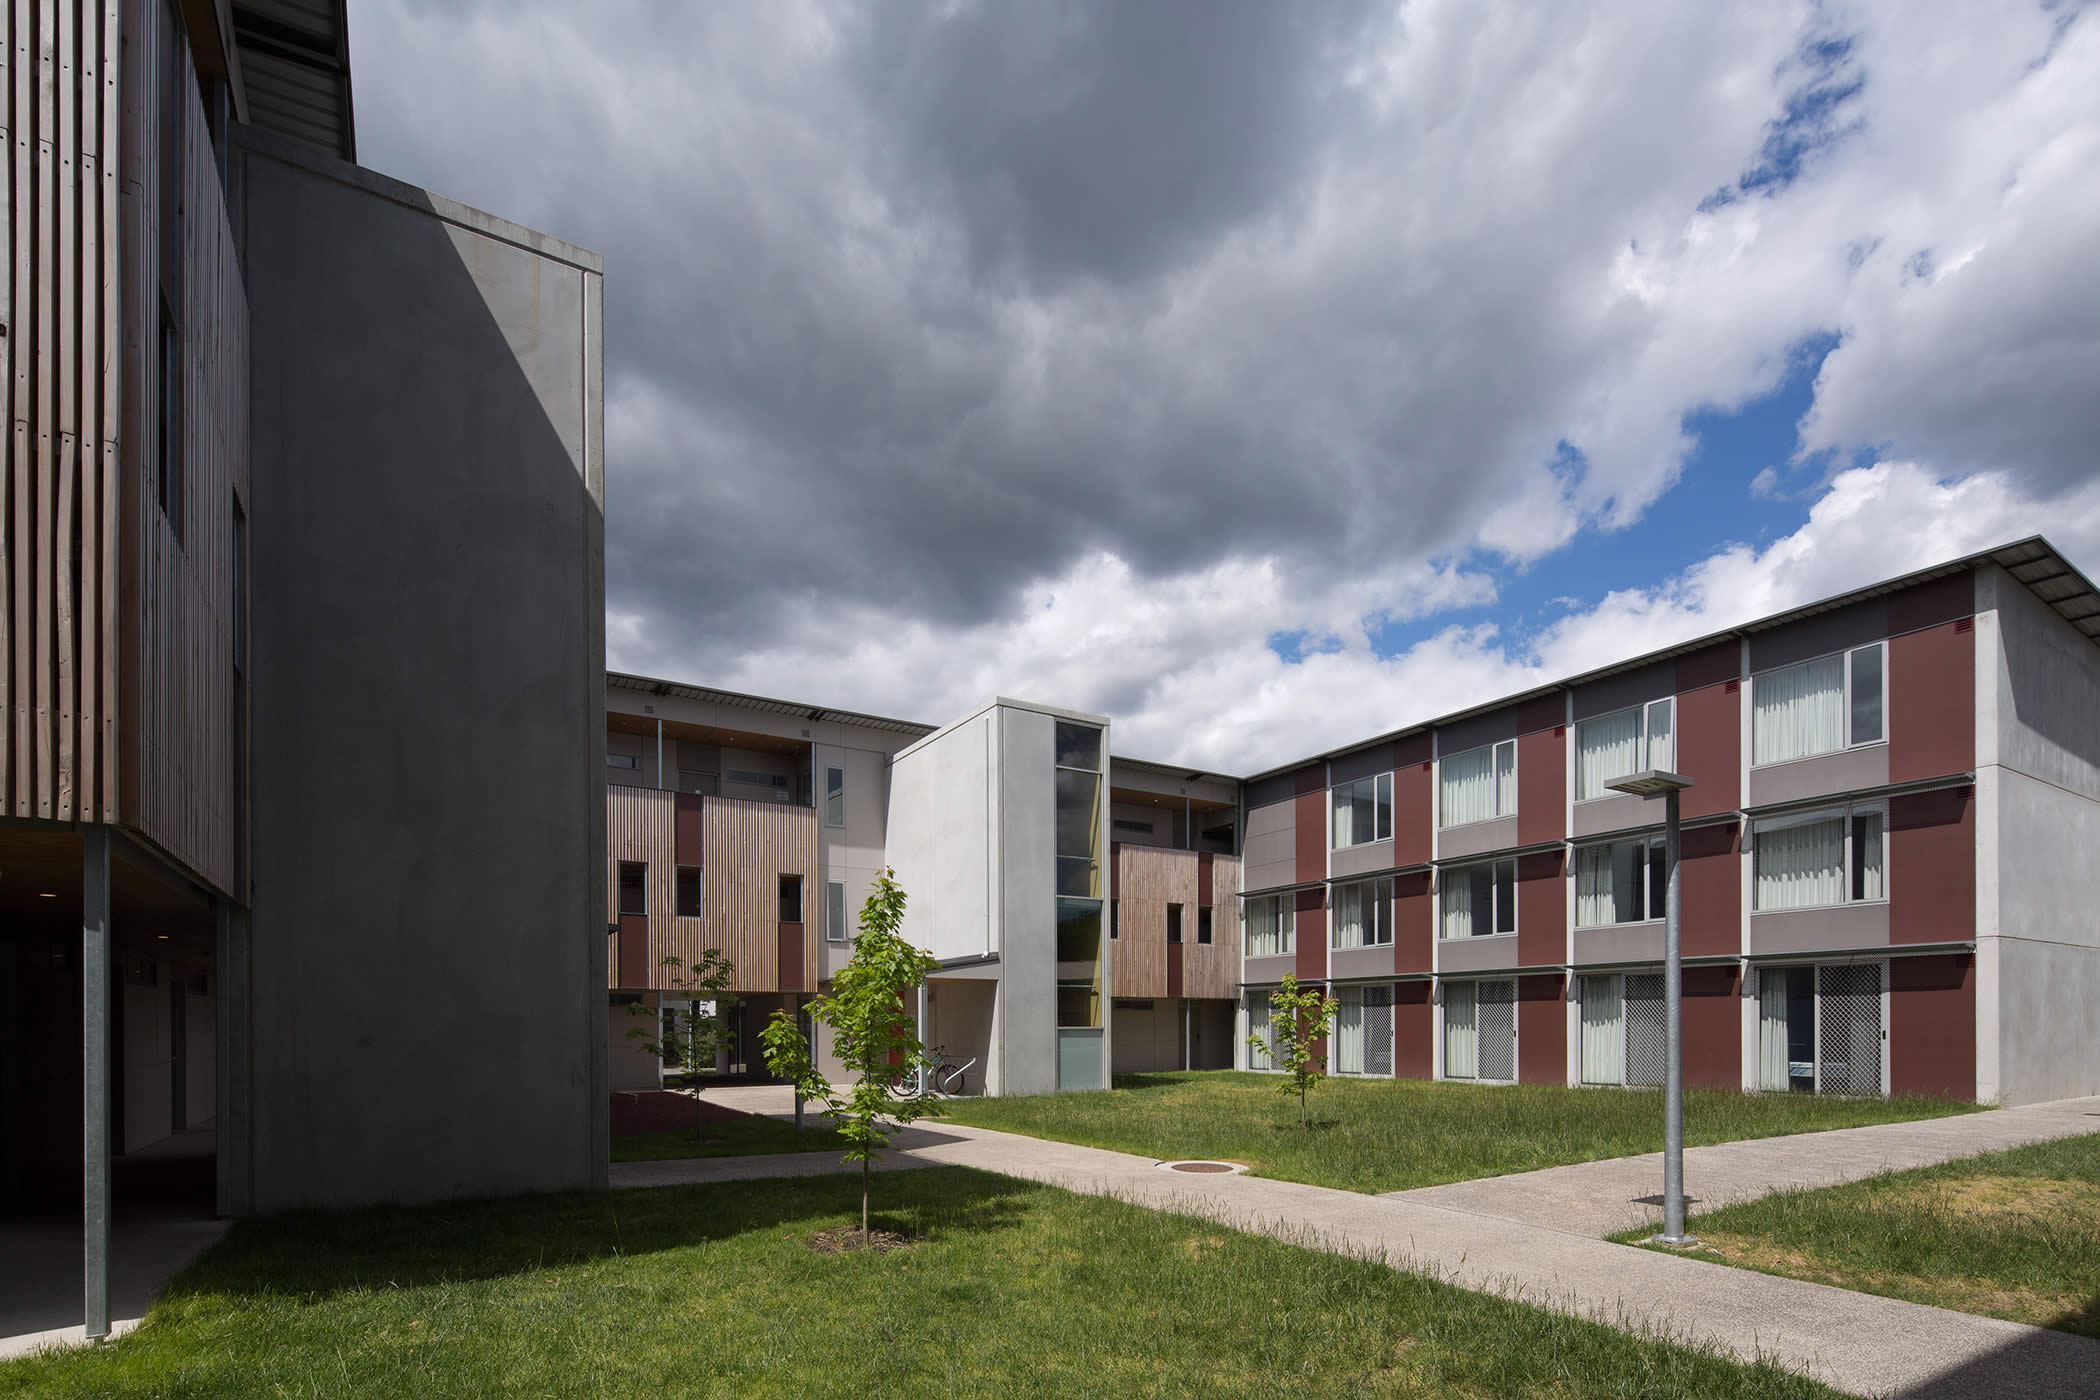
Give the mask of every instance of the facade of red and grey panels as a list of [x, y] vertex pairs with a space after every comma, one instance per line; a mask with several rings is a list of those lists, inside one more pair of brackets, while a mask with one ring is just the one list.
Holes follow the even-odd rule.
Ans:
[[[1107, 756], [1107, 721], [1005, 700], [943, 729], [616, 676], [609, 687], [612, 984], [619, 999], [651, 1004], [655, 952], [741, 938], [757, 954], [745, 991], [785, 1006], [816, 990], [850, 948], [847, 920], [880, 865], [897, 864], [915, 900], [912, 933], [944, 959], [921, 1014], [977, 1092], [1100, 1087], [1107, 1073], [1185, 1066], [1266, 1068], [1244, 1038], [1266, 1027], [1270, 994], [1285, 974], [1333, 989], [1342, 1006], [1329, 1051], [1338, 1074], [1632, 1087], [1662, 1081], [1663, 802], [1614, 792], [1612, 780], [1650, 767], [1681, 773], [1685, 1063], [1688, 1082], [1753, 1091], [1938, 1094], [2016, 1103], [2100, 1091], [2100, 881], [2090, 856], [2100, 832], [2100, 595], [2043, 540], [2033, 538], [1241, 779]], [[661, 853], [621, 814], [654, 785], [667, 815]], [[678, 910], [656, 918], [653, 886]]]

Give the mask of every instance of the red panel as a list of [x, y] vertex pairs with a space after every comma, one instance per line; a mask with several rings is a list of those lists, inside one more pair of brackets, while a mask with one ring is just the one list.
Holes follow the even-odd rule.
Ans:
[[1320, 880], [1326, 877], [1327, 850], [1326, 791], [1322, 789], [1298, 795], [1295, 799], [1295, 830], [1296, 880], [1301, 881]]
[[1427, 972], [1431, 970], [1435, 935], [1435, 910], [1428, 872], [1394, 877], [1395, 970], [1399, 972]]
[[1123, 843], [1111, 841], [1110, 877], [1110, 898], [1120, 897], [1120, 859]]
[[1434, 1008], [1431, 999], [1431, 984], [1425, 980], [1398, 983], [1395, 988], [1395, 1072], [1397, 1077], [1428, 1079], [1433, 1077]]
[[1676, 735], [1676, 762], [1678, 771], [1693, 779], [1694, 785], [1682, 795], [1682, 815], [1691, 818], [1735, 810], [1740, 806], [1741, 764], [1741, 688], [1730, 690], [1725, 683], [1679, 693], [1677, 698]]
[[1942, 957], [1897, 958], [1890, 962], [1890, 1079], [1893, 1092], [1937, 1095], [1972, 1100], [1976, 1093], [1975, 1060], [1976, 1037], [1973, 956], [1962, 954]]
[[1295, 972], [1301, 982], [1324, 979], [1327, 974], [1327, 950], [1328, 934], [1324, 909], [1324, 889], [1298, 891], [1296, 898], [1295, 951]]
[[1214, 853], [1202, 852], [1198, 854], [1198, 907], [1206, 907], [1214, 904]]
[[1947, 622], [1928, 629], [1890, 638], [1887, 693], [1890, 781], [1898, 783], [1970, 771], [1974, 763], [1974, 632], [1956, 632], [1954, 622]]
[[1517, 873], [1518, 962], [1525, 965], [1560, 964], [1567, 962], [1566, 923], [1566, 889], [1562, 852], [1556, 851], [1519, 857]]
[[675, 858], [677, 865], [700, 866], [704, 864], [701, 809], [702, 799], [698, 794], [678, 793], [674, 796]]
[[1716, 686], [1741, 677], [1741, 650], [1738, 641], [1726, 641], [1678, 659], [1676, 665], [1677, 683], [1681, 691], [1690, 691], [1710, 686]]
[[1567, 704], [1565, 692], [1557, 691], [1551, 694], [1535, 698], [1519, 706], [1517, 717], [1519, 734], [1526, 734], [1539, 730], [1560, 727], [1566, 723]]
[[1738, 994], [1739, 974], [1734, 967], [1687, 968], [1683, 974], [1684, 1079], [1686, 1083], [1726, 1089], [1740, 1089], [1741, 1012]]
[[1891, 940], [1897, 944], [1967, 940], [1975, 936], [1975, 853], [1973, 788], [1896, 796], [1890, 799], [1888, 852]]
[[1563, 994], [1564, 978], [1558, 974], [1518, 978], [1518, 1008], [1519, 1081], [1525, 1083], [1564, 1084], [1566, 1079], [1567, 1012]]
[[809, 990], [804, 984], [804, 924], [783, 922], [778, 925], [779, 991], [800, 992]]
[[1736, 954], [1741, 948], [1741, 871], [1739, 829], [1736, 823], [1685, 830], [1681, 836], [1680, 891], [1683, 904], [1683, 952], [1689, 956]]
[[1400, 866], [1427, 863], [1432, 857], [1432, 838], [1435, 820], [1433, 775], [1426, 760], [1401, 765], [1394, 774], [1394, 864]]
[[638, 989], [650, 986], [651, 960], [649, 954], [648, 920], [646, 914], [624, 914], [619, 917], [619, 985], [623, 988]]
[[1518, 843], [1529, 844], [1562, 839], [1566, 834], [1566, 807], [1565, 726], [1556, 726], [1525, 733], [1518, 739]]

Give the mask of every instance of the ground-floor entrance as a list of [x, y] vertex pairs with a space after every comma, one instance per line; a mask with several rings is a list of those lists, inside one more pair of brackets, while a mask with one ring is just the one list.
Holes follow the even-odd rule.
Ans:
[[1113, 1074], [1124, 1074], [1186, 1069], [1229, 1069], [1233, 1062], [1234, 1001], [1214, 998], [1115, 998], [1112, 1003]]

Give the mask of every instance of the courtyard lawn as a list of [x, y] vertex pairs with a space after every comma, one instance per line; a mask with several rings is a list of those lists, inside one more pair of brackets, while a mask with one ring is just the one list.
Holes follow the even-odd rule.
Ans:
[[[1021, 1098], [952, 1100], [943, 1106], [956, 1122], [1166, 1159], [1217, 1158], [1246, 1163], [1259, 1175], [1363, 1192], [1386, 1192], [1663, 1149], [1661, 1092], [1537, 1085], [1485, 1086], [1414, 1080], [1329, 1079], [1316, 1087], [1309, 1098], [1314, 1127], [1300, 1128], [1297, 1099], [1279, 1093], [1279, 1076], [1213, 1071], [1119, 1076], [1116, 1089]], [[1914, 1097], [1857, 1100], [1688, 1088], [1685, 1097], [1685, 1141], [1696, 1145], [1940, 1116], [1974, 1110], [1974, 1104]]]
[[[1762, 1271], [2100, 1338], [2100, 1134], [1991, 1153], [1816, 1190], [1781, 1194], [1696, 1215], [1689, 1224], [1703, 1245], [1701, 1257]], [[1633, 1242], [1647, 1232], [1637, 1230], [1619, 1238]]]
[[886, 1175], [876, 1182], [882, 1226], [918, 1236], [914, 1247], [890, 1253], [818, 1253], [809, 1236], [857, 1219], [859, 1181], [846, 1177], [757, 1182], [248, 1220], [177, 1283], [139, 1331], [110, 1345], [0, 1363], [0, 1395], [66, 1397], [723, 1396], [1293, 1395], [1826, 1396], [1833, 1393], [1802, 1378], [1346, 1259], [1128, 1205], [952, 1167]]
[[848, 1144], [838, 1134], [826, 1128], [807, 1127], [799, 1130], [791, 1122], [757, 1115], [712, 1123], [698, 1129], [686, 1128], [614, 1136], [611, 1140], [611, 1161], [624, 1162], [813, 1151], [843, 1152]]

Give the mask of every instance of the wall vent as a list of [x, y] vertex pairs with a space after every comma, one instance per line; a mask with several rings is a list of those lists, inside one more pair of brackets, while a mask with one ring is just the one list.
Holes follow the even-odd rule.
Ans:
[[1954, 630], [1957, 634], [1973, 632], [1974, 617], [1966, 617], [1955, 620]]

